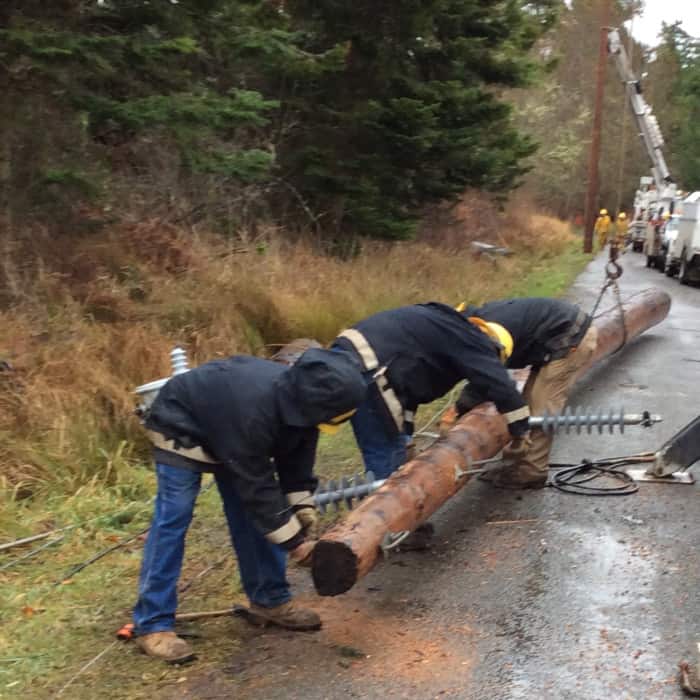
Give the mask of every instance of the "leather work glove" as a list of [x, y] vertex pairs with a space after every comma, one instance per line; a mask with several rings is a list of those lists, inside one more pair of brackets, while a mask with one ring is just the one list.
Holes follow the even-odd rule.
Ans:
[[313, 552], [317, 542], [316, 540], [306, 540], [288, 553], [289, 559], [301, 567], [308, 568], [312, 567], [313, 556]]
[[318, 536], [319, 523], [320, 521], [318, 512], [314, 506], [309, 505], [304, 505], [293, 510], [302, 527], [302, 531], [306, 537], [315, 538]]
[[524, 435], [514, 438], [508, 446], [507, 449], [507, 457], [509, 462], [517, 462], [525, 459], [532, 446], [532, 441], [528, 432]]

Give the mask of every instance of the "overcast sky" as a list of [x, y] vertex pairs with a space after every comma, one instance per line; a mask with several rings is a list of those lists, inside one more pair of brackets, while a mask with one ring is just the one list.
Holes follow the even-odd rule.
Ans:
[[681, 19], [683, 29], [691, 35], [700, 38], [700, 0], [645, 0], [645, 9], [642, 16], [635, 18], [632, 29], [634, 36], [640, 41], [650, 46], [658, 44], [658, 34], [661, 29], [662, 21], [668, 24]]

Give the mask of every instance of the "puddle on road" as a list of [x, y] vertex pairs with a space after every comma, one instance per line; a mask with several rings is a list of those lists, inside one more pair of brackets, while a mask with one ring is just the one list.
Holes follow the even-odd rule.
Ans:
[[545, 555], [542, 569], [534, 567], [522, 587], [525, 600], [512, 614], [504, 627], [514, 646], [514, 662], [504, 669], [509, 700], [523, 700], [571, 697], [582, 700], [610, 697], [637, 697], [633, 689], [643, 687], [648, 689], [666, 681], [659, 674], [668, 667], [667, 661], [657, 656], [661, 629], [653, 598], [655, 585], [659, 573], [653, 548], [623, 529], [593, 532], [588, 528], [560, 525], [555, 534], [550, 533], [549, 552], [556, 551], [555, 557]]

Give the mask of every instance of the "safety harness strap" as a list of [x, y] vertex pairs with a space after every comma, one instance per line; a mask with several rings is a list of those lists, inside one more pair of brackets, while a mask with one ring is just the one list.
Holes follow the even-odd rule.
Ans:
[[376, 354], [363, 334], [356, 329], [350, 328], [340, 333], [339, 337], [346, 338], [353, 346], [353, 347], [360, 356], [367, 371], [373, 371], [379, 368], [379, 361]]
[[387, 366], [380, 366], [377, 355], [363, 334], [355, 328], [342, 331], [338, 336], [349, 341], [361, 359], [366, 370], [375, 372], [373, 376], [381, 398], [392, 418], [399, 432], [404, 432], [404, 422], [413, 423], [413, 413], [404, 410], [396, 394], [385, 375]]
[[561, 351], [570, 349], [580, 338], [585, 327], [590, 321], [590, 317], [582, 310], [580, 310], [575, 320], [566, 331], [548, 341], [547, 345], [551, 352], [553, 359], [557, 359], [556, 355]]
[[199, 446], [191, 448], [177, 447], [174, 440], [168, 439], [159, 432], [152, 430], [146, 430], [146, 433], [152, 444], [156, 447], [167, 452], [170, 452], [195, 461], [210, 464], [219, 464], [219, 462], [211, 457]]

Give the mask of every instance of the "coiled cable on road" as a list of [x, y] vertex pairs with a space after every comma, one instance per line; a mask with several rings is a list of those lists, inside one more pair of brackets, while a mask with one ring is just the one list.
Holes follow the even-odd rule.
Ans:
[[[549, 481], [549, 486], [565, 493], [587, 496], [625, 496], [637, 493], [639, 489], [638, 485], [630, 475], [620, 468], [624, 466], [644, 462], [654, 461], [654, 453], [641, 453], [622, 457], [593, 460], [583, 459], [579, 464], [550, 464], [550, 469], [554, 471]], [[592, 483], [601, 478], [605, 478], [617, 483], [604, 485]]]

